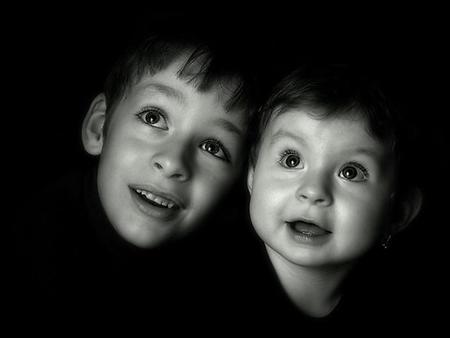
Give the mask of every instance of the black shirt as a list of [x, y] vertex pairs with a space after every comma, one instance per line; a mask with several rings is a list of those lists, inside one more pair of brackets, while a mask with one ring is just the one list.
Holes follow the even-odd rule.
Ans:
[[20, 210], [14, 212], [13, 232], [14, 236], [12, 269], [11, 274], [12, 280], [9, 298], [14, 317], [41, 322], [52, 321], [85, 323], [105, 318], [111, 320], [141, 322], [161, 323], [184, 322], [195, 323], [200, 318], [219, 319], [220, 315], [213, 309], [221, 297], [219, 282], [222, 278], [224, 265], [219, 263], [224, 256], [224, 251], [219, 238], [210, 243], [210, 236], [215, 237], [206, 226], [198, 229], [196, 233], [176, 242], [165, 245], [157, 249], [145, 250], [135, 247], [122, 239], [110, 224], [102, 208], [96, 188], [96, 168], [68, 174], [38, 194], [27, 197]]

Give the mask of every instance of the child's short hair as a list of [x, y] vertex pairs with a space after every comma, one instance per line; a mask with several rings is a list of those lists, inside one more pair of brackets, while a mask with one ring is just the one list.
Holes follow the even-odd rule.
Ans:
[[256, 92], [251, 73], [247, 72], [243, 62], [236, 60], [231, 53], [224, 55], [226, 47], [221, 45], [211, 33], [202, 32], [191, 27], [182, 29], [178, 26], [172, 29], [166, 26], [160, 31], [156, 31], [142, 41], [130, 46], [113, 68], [106, 79], [104, 90], [107, 106], [107, 113], [114, 110], [115, 106], [123, 97], [128, 89], [139, 81], [146, 74], [153, 75], [163, 70], [173, 62], [182, 57], [186, 58], [177, 75], [181, 78], [191, 83], [200, 91], [206, 91], [215, 86], [229, 93], [229, 98], [225, 105], [226, 110], [241, 109], [251, 116], [256, 104]]
[[374, 73], [355, 65], [341, 64], [307, 64], [297, 69], [281, 80], [274, 88], [271, 94], [262, 107], [259, 115], [254, 117], [258, 119], [256, 130], [253, 133], [250, 160], [252, 165], [256, 164], [260, 142], [265, 129], [270, 121], [290, 109], [299, 108], [313, 108], [309, 112], [314, 117], [319, 119], [353, 114], [364, 119], [367, 124], [368, 133], [391, 149], [396, 160], [397, 172], [401, 170], [401, 175], [397, 175], [397, 183], [401, 189], [411, 186], [417, 178], [413, 173], [414, 164], [408, 165], [412, 157], [410, 151], [413, 147], [412, 142], [415, 138], [415, 133], [408, 115], [411, 111], [403, 109], [399, 100], [389, 95], [390, 93], [381, 78], [377, 78]]

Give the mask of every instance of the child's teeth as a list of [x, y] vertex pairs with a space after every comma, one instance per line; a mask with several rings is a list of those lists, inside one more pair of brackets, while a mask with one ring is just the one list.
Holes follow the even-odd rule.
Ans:
[[160, 198], [158, 197], [157, 196], [154, 200], [155, 202], [164, 206], [167, 207], [167, 203]]
[[148, 199], [156, 203], [168, 208], [173, 208], [175, 205], [175, 203], [168, 201], [149, 192], [144, 190], [138, 189], [136, 189], [137, 192], [143, 195]]

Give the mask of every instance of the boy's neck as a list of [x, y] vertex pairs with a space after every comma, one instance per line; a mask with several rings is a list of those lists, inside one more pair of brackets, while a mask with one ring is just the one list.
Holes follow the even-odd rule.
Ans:
[[341, 285], [349, 270], [349, 267], [331, 268], [316, 268], [299, 266], [287, 260], [268, 246], [266, 245], [267, 252], [282, 287], [289, 298], [294, 304], [299, 309], [306, 315], [317, 318], [324, 317], [330, 314], [339, 303], [341, 296]]

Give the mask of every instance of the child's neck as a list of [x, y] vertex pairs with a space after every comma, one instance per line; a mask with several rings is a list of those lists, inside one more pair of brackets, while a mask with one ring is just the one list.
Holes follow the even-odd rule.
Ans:
[[338, 269], [328, 268], [319, 268], [303, 267], [288, 261], [266, 245], [267, 252], [283, 288], [290, 300], [306, 315], [317, 318], [324, 317], [330, 314], [340, 301], [341, 295], [340, 286], [349, 269], [347, 267]]

